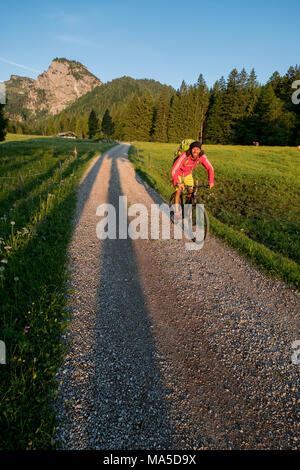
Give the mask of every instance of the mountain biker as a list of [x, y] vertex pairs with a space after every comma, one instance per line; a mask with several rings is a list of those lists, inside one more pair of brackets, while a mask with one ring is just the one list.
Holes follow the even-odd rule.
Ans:
[[210, 189], [214, 186], [214, 171], [213, 167], [204, 153], [201, 148], [201, 142], [195, 141], [190, 144], [189, 149], [180, 155], [173, 165], [171, 173], [174, 185], [177, 190], [175, 196], [175, 217], [178, 219], [182, 217], [178, 209], [179, 201], [181, 192], [186, 185], [188, 193], [192, 194], [194, 182], [192, 172], [196, 167], [198, 163], [203, 165], [208, 173], [208, 182]]

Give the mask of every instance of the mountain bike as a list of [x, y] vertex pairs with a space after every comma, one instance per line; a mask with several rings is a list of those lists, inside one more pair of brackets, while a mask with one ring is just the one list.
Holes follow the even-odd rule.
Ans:
[[[189, 192], [186, 188], [182, 191], [180, 195], [178, 208], [182, 218], [182, 223], [186, 217], [190, 231], [194, 233], [197, 226], [197, 222], [200, 223], [204, 230], [203, 240], [207, 240], [209, 235], [209, 217], [207, 212], [200, 197], [197, 193], [199, 188], [204, 188], [208, 189], [210, 185], [198, 185], [198, 181], [196, 181], [196, 185], [192, 186], [192, 192]], [[175, 191], [171, 196], [169, 201], [170, 213], [170, 217], [173, 223], [178, 223], [178, 221], [175, 217], [175, 195], [177, 191]], [[195, 237], [191, 236], [192, 240], [195, 241]], [[179, 222], [181, 222], [180, 218]]]

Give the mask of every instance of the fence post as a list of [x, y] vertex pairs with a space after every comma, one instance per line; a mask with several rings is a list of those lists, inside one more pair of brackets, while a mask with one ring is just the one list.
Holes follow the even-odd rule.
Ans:
[[60, 181], [62, 181], [62, 166], [61, 161], [59, 161], [60, 173]]
[[23, 196], [23, 187], [21, 175], [20, 174], [18, 175], [19, 181], [19, 185], [22, 196]]

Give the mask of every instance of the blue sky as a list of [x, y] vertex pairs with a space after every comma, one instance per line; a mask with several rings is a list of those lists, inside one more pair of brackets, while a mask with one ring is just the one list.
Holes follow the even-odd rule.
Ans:
[[189, 84], [195, 83], [201, 72], [209, 87], [222, 76], [226, 78], [234, 67], [240, 70], [244, 67], [249, 73], [254, 67], [259, 83], [265, 83], [275, 70], [284, 75], [290, 65], [300, 64], [300, 36], [299, 32], [300, 2], [293, 0], [287, 2], [264, 0], [257, 1], [215, 0], [180, 0], [114, 0], [108, 1], [78, 0], [54, 0], [50, 2], [16, 0], [3, 6], [0, 36], [0, 81], [9, 80], [11, 73], [34, 78], [49, 67], [51, 60], [56, 57], [63, 57], [81, 62], [104, 83], [113, 79], [126, 75], [136, 78], [151, 78], [179, 89], [182, 80]]

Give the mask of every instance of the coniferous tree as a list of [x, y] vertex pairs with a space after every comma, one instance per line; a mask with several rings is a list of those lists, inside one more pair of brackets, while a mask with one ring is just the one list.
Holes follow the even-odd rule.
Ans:
[[47, 121], [45, 132], [46, 135], [50, 136], [54, 134], [54, 129], [53, 118], [52, 116], [48, 118]]
[[92, 108], [92, 110], [89, 115], [88, 122], [88, 135], [89, 139], [94, 139], [98, 131], [99, 126], [97, 117], [95, 112]]
[[139, 105], [140, 111], [138, 114], [140, 118], [138, 124], [136, 131], [136, 139], [140, 141], [149, 141], [151, 134], [153, 122], [153, 118], [154, 106], [152, 95], [147, 88], [141, 97]]
[[8, 121], [5, 117], [4, 114], [4, 105], [2, 104], [0, 104], [0, 141], [6, 140], [5, 139], [7, 129]]
[[69, 130], [68, 127], [68, 119], [66, 114], [64, 111], [60, 114], [59, 121], [59, 132], [65, 132]]
[[264, 145], [289, 145], [292, 141], [296, 118], [294, 114], [285, 110], [283, 101], [279, 98], [277, 98], [271, 84], [267, 83], [262, 89], [261, 93], [258, 100], [257, 105], [255, 110], [258, 124], [257, 128], [257, 132], [260, 142]]
[[168, 121], [168, 141], [171, 142], [177, 142], [182, 139], [181, 125], [180, 112], [180, 104], [181, 96], [179, 92], [177, 92], [171, 100], [170, 105], [170, 109]]
[[229, 75], [227, 82], [226, 89], [224, 96], [224, 114], [225, 116], [223, 132], [224, 130], [225, 142], [223, 143], [229, 144], [233, 142], [234, 126], [238, 120], [242, 118], [242, 107], [244, 102], [241, 103], [242, 95], [241, 90], [243, 85], [239, 81], [240, 78], [237, 69], [233, 69]]
[[125, 138], [129, 140], [133, 140], [137, 139], [136, 134], [136, 130], [139, 123], [142, 118], [140, 115], [140, 102], [139, 98], [135, 92], [132, 98], [128, 104], [124, 121], [124, 130]]
[[261, 90], [258, 83], [256, 79], [256, 75], [254, 69], [252, 69], [247, 79], [243, 84], [242, 94], [243, 106], [242, 112], [239, 118], [234, 125], [232, 142], [238, 144], [251, 145], [255, 141], [257, 141], [257, 127], [258, 123], [257, 118], [254, 113], [254, 110]]
[[224, 107], [224, 97], [226, 89], [226, 85], [225, 81], [222, 76], [221, 79], [214, 84], [213, 89], [211, 93], [207, 119], [206, 124], [205, 133], [205, 137], [204, 139], [206, 143], [217, 144], [224, 144], [226, 141], [226, 137], [224, 133], [226, 118]]
[[153, 140], [159, 142], [168, 142], [168, 119], [170, 107], [170, 98], [168, 88], [169, 87], [165, 86], [162, 91], [159, 98], [158, 97], [158, 102], [156, 108], [156, 113], [155, 117], [154, 126]]
[[71, 117], [70, 115], [68, 130], [74, 132], [75, 134], [76, 126], [76, 116], [73, 114]]
[[114, 124], [111, 116], [108, 109], [106, 109], [106, 110], [103, 117], [101, 125], [101, 129], [104, 135], [104, 136], [109, 138], [112, 137], [112, 136], [114, 132]]
[[127, 105], [123, 105], [119, 106], [113, 105], [110, 112], [114, 126], [115, 130], [114, 131], [113, 137], [117, 140], [121, 140], [121, 141], [125, 139], [125, 134], [124, 130], [125, 128], [125, 121], [127, 109]]
[[169, 117], [168, 122], [168, 138], [169, 142], [179, 142], [185, 139], [189, 139], [194, 137], [190, 134], [191, 130], [191, 121], [193, 118], [193, 112], [191, 99], [191, 95], [187, 86], [185, 82], [183, 81], [180, 88], [174, 96], [171, 101]]
[[83, 138], [83, 120], [82, 116], [78, 115], [77, 115], [75, 131], [76, 136], [81, 139]]
[[203, 136], [204, 124], [209, 103], [209, 98], [210, 94], [202, 74], [200, 74], [196, 85], [194, 88], [194, 100], [195, 104], [194, 115], [194, 128], [192, 133], [194, 138], [202, 143], [203, 141]]

